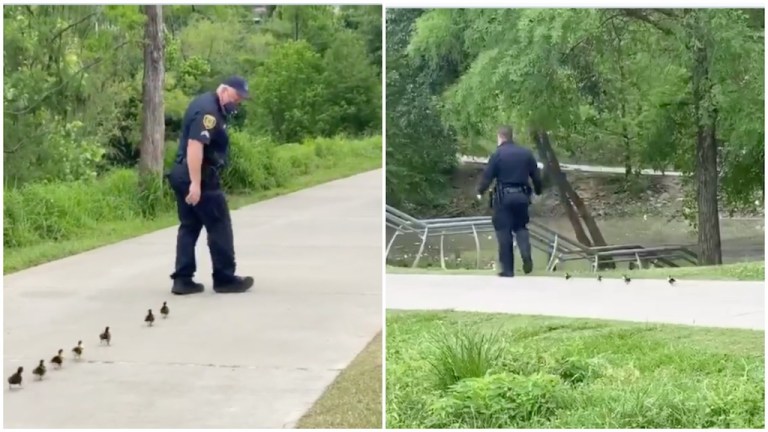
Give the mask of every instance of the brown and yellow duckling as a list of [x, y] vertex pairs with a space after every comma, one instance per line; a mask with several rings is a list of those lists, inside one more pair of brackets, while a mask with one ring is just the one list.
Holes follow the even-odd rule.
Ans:
[[33, 370], [33, 374], [37, 376], [39, 380], [42, 380], [46, 372], [46, 368], [44, 363], [44, 359], [41, 359], [38, 366], [34, 369]]
[[149, 309], [144, 321], [149, 325], [147, 326], [152, 326], [155, 319], [151, 309]]
[[17, 371], [8, 378], [9, 388], [10, 390], [13, 385], [15, 385], [21, 387], [22, 383], [22, 377], [23, 367], [18, 367]]
[[162, 307], [160, 308], [160, 312], [163, 318], [165, 319], [167, 318], [169, 313], [169, 309], [167, 305], [167, 302], [164, 301]]
[[108, 345], [110, 345], [111, 339], [110, 327], [108, 326], [107, 325], [104, 332], [100, 334], [100, 343], [104, 342]]
[[63, 349], [59, 349], [57, 355], [53, 357], [50, 361], [50, 363], [57, 365], [58, 369], [62, 366], [63, 360]]
[[72, 352], [76, 355], [74, 356], [79, 360], [82, 355], [84, 348], [82, 345], [82, 340], [79, 340], [77, 346], [72, 349]]

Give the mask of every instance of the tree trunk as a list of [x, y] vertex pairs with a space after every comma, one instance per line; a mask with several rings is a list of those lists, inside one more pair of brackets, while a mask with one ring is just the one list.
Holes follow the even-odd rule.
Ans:
[[164, 140], [165, 130], [163, 92], [164, 76], [164, 55], [162, 5], [147, 5], [143, 7], [146, 18], [144, 48], [143, 103], [143, 117], [139, 164], [140, 186], [146, 210], [153, 214], [158, 195], [161, 191], [164, 156]]
[[616, 59], [615, 63], [617, 67], [619, 75], [619, 111], [621, 123], [621, 131], [624, 144], [624, 152], [625, 180], [629, 180], [632, 173], [631, 146], [631, 142], [627, 125], [626, 104], [626, 92], [625, 87], [626, 79], [624, 67], [624, 61], [622, 47], [623, 40], [622, 35], [614, 22], [612, 20], [611, 25], [616, 41]]
[[299, 39], [299, 14], [298, 10], [294, 10], [294, 41], [298, 41]]
[[548, 144], [548, 137], [545, 131], [538, 130], [534, 130], [531, 135], [536, 145], [543, 164], [558, 189], [560, 201], [574, 230], [577, 240], [585, 246], [592, 246], [592, 243], [584, 230], [578, 215], [574, 209], [569, 197], [567, 190], [567, 181], [550, 146], [543, 144], [546, 136]]
[[[590, 234], [592, 240], [592, 244], [596, 246], [604, 246], [606, 243], [596, 222], [582, 200], [564, 176], [562, 176], [562, 186], [567, 194], [568, 198], [573, 204], [576, 209], [583, 220]], [[550, 160], [552, 164], [557, 166], [559, 172], [559, 162], [549, 140], [549, 135], [545, 132], [541, 132], [542, 144], [549, 154]]]
[[699, 264], [704, 265], [715, 265], [722, 264], [721, 244], [718, 207], [718, 178], [716, 128], [716, 109], [712, 95], [712, 85], [709, 79], [708, 59], [709, 55], [708, 45], [704, 39], [705, 32], [702, 28], [701, 17], [698, 17], [694, 31], [693, 56], [693, 77], [692, 81], [695, 116], [697, 126], [696, 147], [696, 160]]

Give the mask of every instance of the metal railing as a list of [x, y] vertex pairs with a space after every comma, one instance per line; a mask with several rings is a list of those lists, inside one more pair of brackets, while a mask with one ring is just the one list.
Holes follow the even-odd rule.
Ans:
[[[649, 247], [633, 244], [588, 247], [569, 237], [555, 231], [538, 222], [531, 221], [528, 226], [532, 247], [545, 253], [548, 257], [546, 271], [554, 271], [559, 263], [577, 260], [586, 260], [594, 272], [600, 268], [601, 262], [635, 262], [639, 269], [644, 261], [650, 261], [656, 265], [662, 265], [670, 267], [677, 267], [675, 260], [684, 260], [696, 266], [698, 256], [684, 245]], [[445, 235], [473, 235], [476, 252], [476, 268], [480, 268], [480, 233], [495, 232], [490, 216], [481, 216], [429, 219], [417, 219], [387, 204], [385, 221], [387, 226], [395, 230], [386, 247], [385, 258], [389, 256], [393, 244], [398, 236], [410, 233], [416, 234], [420, 240], [419, 248], [411, 267], [416, 268], [423, 254], [427, 241], [430, 237], [440, 237], [440, 265], [445, 270]]]

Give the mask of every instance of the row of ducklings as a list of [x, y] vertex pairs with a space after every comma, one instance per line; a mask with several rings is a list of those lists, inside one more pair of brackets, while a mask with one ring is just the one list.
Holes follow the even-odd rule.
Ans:
[[[18, 367], [17, 371], [8, 378], [9, 390], [14, 385], [21, 387], [22, 383], [22, 379], [23, 367]], [[45, 364], [44, 359], [41, 359], [37, 367], [33, 369], [32, 373], [39, 378], [37, 380], [42, 380], [47, 371]], [[49, 361], [57, 369], [62, 367], [63, 363], [63, 349], [59, 349], [56, 355]], [[109, 325], [99, 336], [100, 344], [106, 343], [106, 345], [110, 345], [112, 336]], [[72, 349], [75, 359], [80, 360], [84, 350], [82, 340], [79, 340], [76, 346]], [[150, 308], [144, 320], [150, 328], [156, 320]], [[167, 318], [169, 313], [167, 302], [163, 302], [160, 312], [163, 318]]]
[[[631, 283], [631, 279], [628, 275], [624, 274], [622, 276], [623, 281], [627, 284]], [[670, 275], [669, 275], [667, 279], [668, 283], [672, 286], [676, 281], [677, 280]], [[567, 280], [573, 277], [570, 273], [566, 272], [565, 275], [565, 279]], [[599, 273], [596, 277], [597, 281], [602, 281], [603, 277]]]

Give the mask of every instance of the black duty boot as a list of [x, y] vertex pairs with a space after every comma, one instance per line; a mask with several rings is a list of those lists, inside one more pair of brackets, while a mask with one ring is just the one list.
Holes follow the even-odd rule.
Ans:
[[496, 274], [500, 277], [514, 277], [514, 274], [509, 272], [503, 272], [503, 271]]
[[183, 295], [200, 293], [204, 291], [204, 284], [194, 282], [192, 279], [186, 278], [179, 278], [174, 280], [173, 287], [171, 291], [174, 294], [179, 295]]
[[254, 280], [253, 278], [249, 276], [245, 277], [235, 276], [234, 279], [225, 283], [215, 281], [213, 288], [215, 292], [220, 293], [240, 293], [244, 292], [248, 290], [253, 286]]
[[533, 268], [533, 263], [531, 257], [526, 257], [528, 258], [523, 258], [523, 270], [525, 274], [529, 274], [532, 272]]

